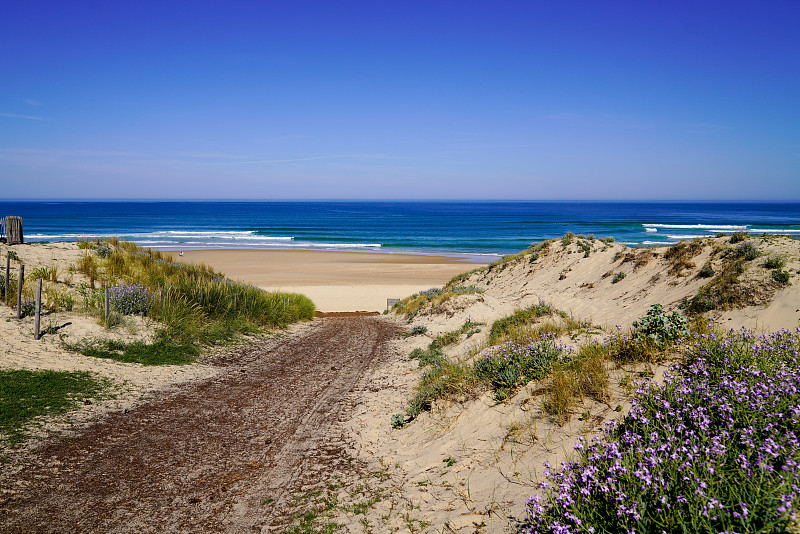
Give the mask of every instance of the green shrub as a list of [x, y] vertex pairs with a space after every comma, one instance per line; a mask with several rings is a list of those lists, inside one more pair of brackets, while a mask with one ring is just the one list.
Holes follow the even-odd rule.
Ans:
[[49, 280], [51, 276], [51, 272], [49, 268], [44, 266], [42, 267], [38, 267], [31, 270], [30, 274], [30, 278], [34, 280], [40, 279], [45, 280]]
[[768, 269], [782, 269], [786, 263], [785, 259], [780, 256], [772, 256], [765, 260], [762, 266]]
[[401, 335], [406, 338], [415, 336], [419, 335], [423, 335], [427, 333], [427, 327], [425, 326], [418, 325], [413, 328], [411, 332], [408, 332]]
[[709, 278], [714, 276], [715, 272], [710, 262], [706, 262], [703, 266], [698, 273], [698, 277], [703, 278]]
[[620, 281], [626, 277], [626, 274], [623, 272], [617, 272], [619, 273], [615, 273], [612, 280], [612, 284], [618, 283]]
[[32, 316], [35, 314], [35, 300], [24, 300], [21, 302], [20, 311], [21, 309], [20, 315], [22, 318]]
[[588, 442], [579, 437], [574, 461], [563, 463], [561, 469], [548, 468], [544, 497], [535, 496], [527, 502], [528, 518], [519, 529], [520, 534], [580, 532], [616, 533], [629, 532], [709, 533], [720, 532], [796, 532], [797, 492], [800, 476], [796, 467], [800, 459], [796, 436], [800, 428], [797, 415], [797, 393], [800, 388], [797, 333], [783, 332], [757, 337], [748, 332], [726, 338], [710, 335], [695, 340], [687, 364], [668, 373], [661, 384], [644, 384], [624, 421], [606, 426], [604, 440], [597, 437]]
[[470, 391], [474, 391], [477, 382], [471, 367], [463, 364], [457, 364], [445, 359], [432, 365], [423, 374], [421, 379], [415, 388], [415, 393], [409, 401], [406, 410], [409, 419], [413, 419], [423, 411], [430, 410], [435, 400], [456, 397]]
[[675, 311], [670, 314], [663, 313], [663, 306], [660, 304], [653, 304], [647, 312], [645, 316], [632, 323], [634, 338], [645, 339], [651, 342], [657, 346], [663, 348], [678, 341], [689, 333], [688, 324], [688, 319], [684, 316]]
[[108, 288], [110, 306], [116, 311], [123, 315], [131, 315], [140, 314], [145, 315], [148, 311], [152, 302], [152, 296], [148, 290], [143, 286], [139, 284], [128, 284], [122, 283], [117, 286]]
[[782, 284], [788, 284], [790, 276], [788, 272], [784, 270], [774, 269], [771, 274], [773, 279]]
[[760, 253], [756, 246], [750, 241], [746, 241], [739, 244], [739, 246], [735, 249], [735, 253], [736, 257], [744, 259], [746, 261], [750, 261], [758, 257]]
[[731, 236], [729, 241], [731, 244], [735, 244], [743, 241], [750, 235], [746, 232], [740, 232], [734, 232]]

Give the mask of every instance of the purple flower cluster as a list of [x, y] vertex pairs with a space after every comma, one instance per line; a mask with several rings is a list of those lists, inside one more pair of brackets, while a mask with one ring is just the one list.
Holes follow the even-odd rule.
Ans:
[[443, 289], [434, 287], [424, 291], [419, 291], [418, 295], [429, 299], [440, 295], [443, 294]]
[[146, 314], [149, 310], [153, 298], [147, 288], [139, 284], [130, 284], [122, 283], [119, 285], [108, 289], [109, 293], [109, 301], [111, 308], [124, 315]]
[[619, 425], [610, 422], [603, 441], [595, 437], [590, 444], [581, 439], [575, 446], [580, 460], [563, 464], [561, 470], [548, 472], [546, 505], [539, 496], [531, 497], [523, 533], [556, 532], [782, 532], [795, 519], [800, 487], [800, 329], [756, 337], [746, 330], [725, 336], [705, 335], [696, 337], [686, 364], [666, 375], [663, 387], [644, 382], [629, 416]]
[[555, 343], [553, 334], [542, 335], [541, 341], [529, 341], [525, 343], [510, 341], [501, 344], [490, 349], [485, 357], [475, 363], [476, 374], [480, 377], [490, 379], [495, 387], [509, 387], [515, 385], [505, 383], [510, 371], [526, 383], [532, 380], [541, 380], [549, 373], [551, 365], [560, 358], [567, 349], [563, 345]]

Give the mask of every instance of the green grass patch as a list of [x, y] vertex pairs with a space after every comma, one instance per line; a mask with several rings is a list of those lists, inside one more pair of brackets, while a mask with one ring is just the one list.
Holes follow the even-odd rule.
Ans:
[[166, 338], [162, 338], [153, 343], [137, 342], [128, 343], [112, 340], [96, 341], [70, 347], [71, 349], [88, 356], [113, 360], [126, 363], [139, 363], [145, 365], [174, 365], [187, 364], [193, 362], [199, 354], [199, 350], [194, 344], [174, 342]]
[[88, 372], [9, 370], [0, 370], [0, 431], [7, 436], [7, 441], [12, 445], [24, 441], [24, 429], [37, 417], [62, 414], [87, 398], [99, 397], [107, 387], [108, 381], [98, 379]]
[[490, 344], [496, 344], [504, 339], [516, 337], [512, 334], [521, 327], [527, 326], [531, 324], [541, 317], [550, 316], [557, 314], [563, 314], [549, 304], [541, 302], [526, 308], [515, 311], [512, 315], [496, 320], [492, 325], [488, 340]]

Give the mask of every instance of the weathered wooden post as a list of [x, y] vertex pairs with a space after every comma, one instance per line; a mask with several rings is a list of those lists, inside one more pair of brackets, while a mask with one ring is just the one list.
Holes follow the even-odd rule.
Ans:
[[10, 263], [11, 259], [10, 252], [7, 256], [6, 270], [5, 287], [5, 302], [7, 306], [10, 300], [9, 294], [10, 288]]
[[35, 338], [36, 340], [40, 339], [40, 325], [41, 305], [42, 283], [42, 279], [38, 279], [37, 282], [36, 298], [35, 305], [35, 325], [34, 329], [35, 333]]
[[22, 218], [18, 216], [6, 216], [5, 221], [7, 244], [11, 245], [24, 243], [23, 234], [23, 225]]
[[103, 287], [104, 293], [104, 318], [105, 326], [108, 327], [109, 309], [109, 293], [107, 285], [104, 283]]
[[17, 291], [16, 305], [17, 313], [17, 320], [22, 318], [21, 312], [22, 296], [22, 288], [24, 281], [24, 264], [21, 264], [18, 278]]

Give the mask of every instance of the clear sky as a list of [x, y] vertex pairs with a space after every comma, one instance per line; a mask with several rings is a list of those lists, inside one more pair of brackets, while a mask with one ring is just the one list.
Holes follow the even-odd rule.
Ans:
[[639, 199], [800, 200], [800, 1], [494, 1], [225, 1], [24, 1], [6, 2], [0, 18], [0, 198], [60, 198]]

